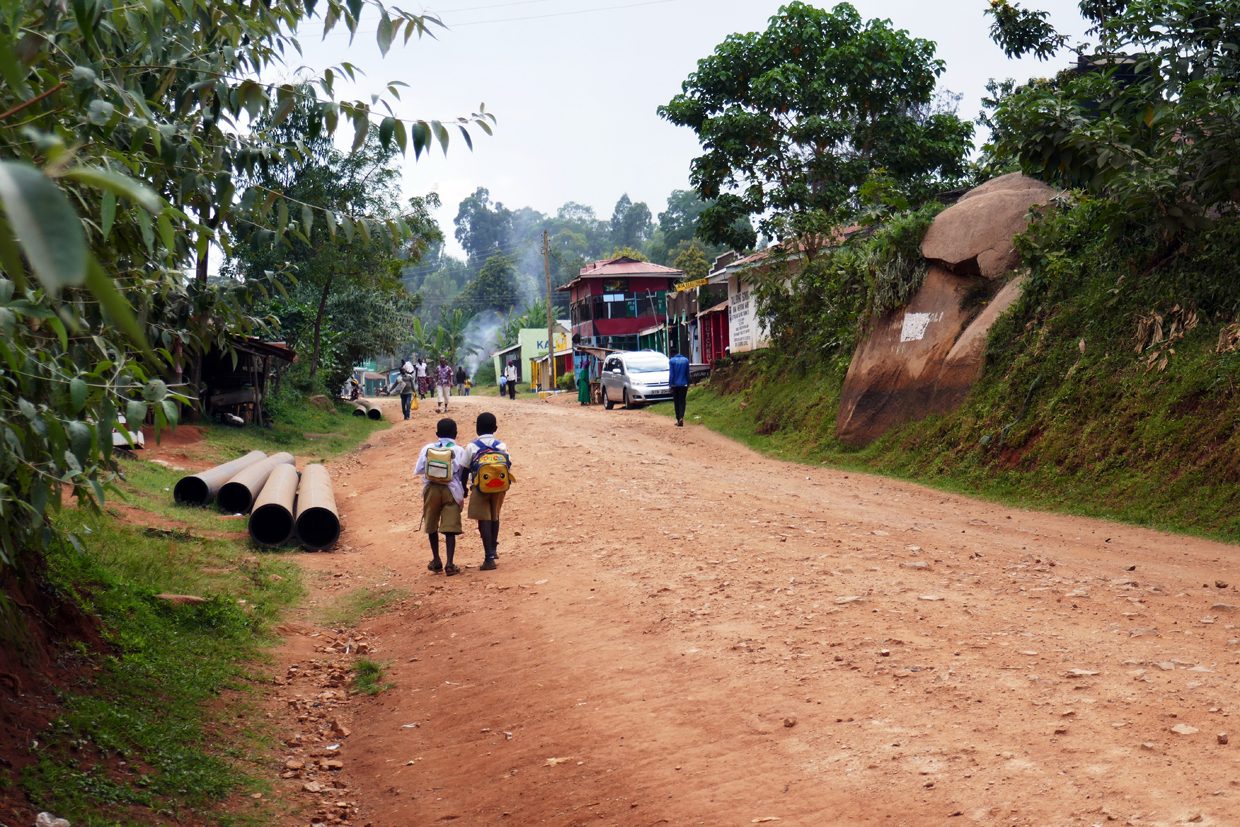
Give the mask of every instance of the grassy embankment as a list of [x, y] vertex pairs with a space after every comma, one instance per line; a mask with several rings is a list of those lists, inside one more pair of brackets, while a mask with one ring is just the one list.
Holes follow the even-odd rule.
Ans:
[[[1222, 226], [1171, 252], [1126, 243], [1098, 228], [1106, 224], [1089, 204], [1050, 219], [1024, 252], [1033, 274], [1023, 297], [992, 331], [983, 377], [959, 411], [903, 426], [862, 450], [840, 445], [833, 431], [847, 359], [812, 364], [768, 351], [738, 360], [689, 397], [689, 416], [758, 450], [787, 459], [886, 474], [1012, 504], [1114, 519], [1237, 542], [1240, 536], [1240, 351], [1219, 352], [1220, 332], [1238, 319], [1240, 285], [1233, 273], [1240, 225]], [[1140, 323], [1152, 310], [1163, 314], [1164, 336], [1170, 335], [1176, 307], [1194, 309], [1199, 323], [1179, 339], [1136, 350], [1151, 339]]]
[[[98, 653], [79, 643], [68, 655], [85, 666], [80, 684], [62, 687], [62, 716], [39, 738], [34, 761], [19, 780], [30, 802], [81, 825], [266, 822], [264, 800], [254, 800], [252, 811], [217, 817], [204, 814], [239, 790], [262, 793], [263, 784], [247, 774], [269, 737], [255, 711], [265, 649], [274, 641], [273, 625], [303, 593], [297, 567], [285, 553], [260, 552], [247, 542], [243, 520], [228, 518], [211, 509], [189, 509], [173, 505], [170, 490], [181, 473], [144, 460], [123, 460], [125, 479], [100, 516], [68, 508], [60, 518], [82, 538], [83, 551], [57, 550], [48, 557], [51, 584], [98, 618], [106, 650]], [[383, 424], [305, 405], [281, 411], [282, 422], [270, 429], [208, 427], [196, 451], [206, 460], [225, 460], [252, 449], [289, 450], [301, 461], [323, 459], [350, 449]], [[206, 603], [180, 605], [154, 597], [163, 592], [204, 596]]]

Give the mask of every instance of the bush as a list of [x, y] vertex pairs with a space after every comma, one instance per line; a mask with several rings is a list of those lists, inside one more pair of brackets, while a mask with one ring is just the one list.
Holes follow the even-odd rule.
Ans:
[[557, 386], [560, 390], [567, 391], [574, 391], [576, 388], [576, 384], [574, 378], [571, 374], [566, 373], [561, 375], [557, 378]]

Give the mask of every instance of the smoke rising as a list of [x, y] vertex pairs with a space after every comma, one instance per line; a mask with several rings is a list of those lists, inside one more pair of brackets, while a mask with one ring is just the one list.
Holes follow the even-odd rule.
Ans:
[[465, 346], [470, 352], [464, 357], [464, 365], [469, 375], [474, 376], [483, 359], [489, 359], [497, 346], [499, 334], [504, 322], [504, 316], [493, 310], [479, 313], [470, 320], [465, 331]]

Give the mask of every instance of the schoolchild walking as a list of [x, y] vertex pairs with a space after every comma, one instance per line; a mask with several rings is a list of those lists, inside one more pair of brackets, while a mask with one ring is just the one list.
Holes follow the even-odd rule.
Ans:
[[[457, 424], [450, 417], [438, 420], [436, 431], [437, 440], [421, 448], [414, 471], [415, 475], [423, 477], [423, 528], [427, 534], [432, 556], [427, 569], [433, 573], [443, 572], [447, 576], [457, 575], [461, 570], [454, 563], [456, 538], [462, 531], [462, 510], [464, 499], [463, 473], [468, 473], [469, 466], [465, 449], [456, 444]], [[446, 565], [440, 556], [439, 533], [444, 535]]]
[[494, 413], [484, 412], [477, 417], [476, 424], [477, 437], [465, 449], [465, 470], [461, 479], [468, 479], [470, 492], [467, 517], [477, 521], [484, 549], [484, 560], [479, 570], [492, 570], [497, 568], [500, 515], [507, 491], [514, 480], [511, 468], [511, 459], [506, 445], [495, 436], [497, 421]]
[[506, 386], [509, 399], [515, 399], [517, 382], [518, 380], [516, 364], [514, 361], [509, 361], [505, 369], [504, 373], [506, 381]]

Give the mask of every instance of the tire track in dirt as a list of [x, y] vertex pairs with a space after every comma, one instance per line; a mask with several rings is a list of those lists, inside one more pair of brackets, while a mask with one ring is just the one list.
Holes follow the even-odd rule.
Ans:
[[[414, 594], [360, 630], [373, 658], [387, 663], [392, 689], [376, 697], [327, 698], [322, 715], [298, 723], [282, 686], [271, 709], [283, 728], [304, 738], [279, 757], [300, 760], [335, 742], [342, 768], [322, 792], [306, 793], [300, 776], [281, 782], [284, 795], [305, 805], [287, 823], [308, 824], [344, 799], [358, 806], [349, 823], [394, 827], [427, 824], [754, 824], [945, 824], [1234, 823], [1240, 804], [1237, 746], [1219, 743], [1240, 706], [1240, 600], [1235, 547], [1099, 521], [1006, 508], [878, 477], [787, 464], [764, 458], [706, 430], [634, 412], [475, 397], [455, 402], [463, 438], [484, 405], [497, 412], [518, 476], [505, 511], [499, 571], [478, 572], [481, 548], [475, 532], [462, 540], [465, 575], [449, 579], [427, 574], [418, 485], [409, 471], [437, 416], [425, 408], [333, 467], [346, 530], [338, 552], [303, 556], [312, 590], [311, 608], [281, 654], [282, 668], [307, 662], [325, 639], [311, 612], [351, 588], [400, 586]], [[328, 718], [350, 731], [338, 738]]]

